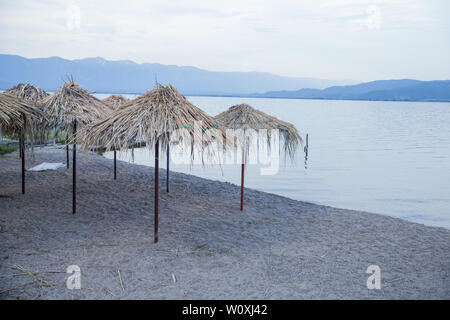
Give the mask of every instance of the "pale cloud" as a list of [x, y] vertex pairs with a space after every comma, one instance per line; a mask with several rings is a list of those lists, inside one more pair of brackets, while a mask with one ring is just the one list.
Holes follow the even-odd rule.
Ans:
[[78, 30], [80, 29], [81, 25], [81, 11], [79, 6], [77, 5], [71, 5], [67, 8], [66, 13], [66, 24], [69, 31]]
[[254, 0], [204, 1], [162, 1], [90, 1], [86, 0], [58, 1], [0, 1], [0, 52], [32, 57], [59, 56], [70, 59], [97, 56], [117, 60], [133, 60], [137, 62], [157, 62], [165, 64], [191, 65], [212, 70], [225, 71], [263, 71], [292, 76], [364, 80], [379, 78], [397, 78], [412, 77], [426, 79], [448, 78], [450, 71], [450, 47], [448, 39], [450, 34], [450, 23], [448, 17], [450, 6], [447, 1], [395, 0], [340, 0], [315, 1], [311, 0], [259, 1]]
[[353, 22], [359, 27], [367, 28], [369, 30], [379, 30], [381, 27], [381, 10], [379, 6], [375, 5], [371, 5], [366, 9], [367, 17], [366, 17], [362, 19], [354, 19]]

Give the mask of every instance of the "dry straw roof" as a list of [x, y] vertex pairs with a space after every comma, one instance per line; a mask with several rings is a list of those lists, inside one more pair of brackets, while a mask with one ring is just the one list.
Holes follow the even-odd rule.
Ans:
[[5, 93], [0, 93], [0, 131], [5, 134], [13, 136], [19, 134], [23, 127], [24, 123], [23, 116], [25, 116], [27, 120], [27, 133], [32, 133], [32, 122], [35, 121], [41, 120], [42, 116], [40, 112], [34, 105], [34, 103], [26, 101], [15, 96]]
[[[37, 103], [41, 100], [50, 95], [45, 92], [42, 88], [31, 85], [27, 83], [21, 83], [5, 91], [7, 93], [18, 97], [25, 100], [30, 101]], [[47, 126], [48, 124], [46, 118], [40, 117], [39, 119], [35, 119], [31, 122], [30, 120], [27, 128], [27, 132], [29, 135], [31, 134], [36, 138], [44, 136], [47, 131]], [[36, 106], [39, 108], [39, 105]], [[44, 113], [40, 114], [43, 115]], [[39, 110], [42, 111], [42, 109]]]
[[[280, 137], [284, 142], [285, 151], [289, 156], [293, 157], [299, 143], [302, 143], [302, 139], [294, 125], [276, 118], [253, 108], [247, 104], [239, 104], [231, 107], [227, 110], [214, 117], [216, 120], [221, 125], [227, 128], [236, 130], [241, 129], [245, 130], [250, 129], [258, 130], [261, 129], [267, 129], [269, 134], [271, 129], [278, 129], [280, 133]], [[270, 144], [270, 139], [268, 141]]]
[[118, 109], [119, 108], [123, 105], [128, 103], [130, 100], [121, 95], [112, 95], [102, 100], [104, 103], [110, 106], [114, 109]]
[[60, 89], [51, 95], [45, 98], [39, 103], [48, 116], [50, 127], [55, 127], [62, 131], [68, 131], [71, 129], [74, 122], [76, 120], [78, 124], [87, 124], [93, 121], [104, 117], [110, 112], [110, 108], [105, 103], [93, 96], [86, 90], [82, 88], [73, 81], [65, 83]]
[[[164, 147], [170, 142], [167, 133], [171, 134], [175, 130], [180, 129], [184, 129], [191, 137], [195, 137], [197, 142], [201, 141], [202, 130], [194, 130], [194, 121], [201, 121], [203, 132], [210, 129], [214, 132], [219, 132], [224, 137], [225, 131], [218, 127], [216, 121], [191, 103], [171, 85], [164, 86], [157, 84], [154, 89], [140, 96], [124, 105], [119, 109], [113, 112], [104, 119], [95, 122], [85, 128], [81, 139], [86, 149], [100, 141], [105, 146], [108, 151], [115, 147], [118, 150], [127, 150], [133, 146], [136, 142], [144, 142], [151, 148], [159, 138], [160, 145]], [[187, 139], [181, 139], [187, 144]]]
[[34, 86], [27, 83], [21, 83], [5, 91], [5, 93], [7, 93], [21, 98], [27, 100], [36, 102], [48, 96], [49, 96], [49, 94], [39, 87]]

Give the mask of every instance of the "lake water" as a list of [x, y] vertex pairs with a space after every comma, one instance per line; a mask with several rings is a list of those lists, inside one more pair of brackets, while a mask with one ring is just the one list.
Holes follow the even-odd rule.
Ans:
[[[277, 175], [261, 176], [258, 165], [247, 165], [246, 187], [278, 194], [294, 199], [337, 207], [375, 212], [429, 225], [450, 228], [450, 103], [304, 100], [212, 97], [187, 97], [191, 102], [213, 116], [233, 105], [246, 102], [256, 108], [292, 123], [297, 127], [303, 138], [309, 133], [309, 145], [308, 160], [301, 147], [293, 163], [281, 161], [281, 167]], [[218, 166], [203, 167], [199, 165], [192, 166], [171, 164], [171, 170], [187, 173], [210, 179], [240, 183], [240, 165], [223, 165], [223, 174]], [[154, 160], [148, 150], [135, 150], [135, 162], [153, 166]], [[119, 158], [130, 162], [131, 154], [120, 154]], [[112, 154], [104, 154], [110, 159]], [[102, 98], [108, 96], [97, 94]]]

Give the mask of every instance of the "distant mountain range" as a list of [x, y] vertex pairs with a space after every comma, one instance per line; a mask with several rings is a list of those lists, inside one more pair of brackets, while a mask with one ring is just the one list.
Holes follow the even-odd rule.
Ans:
[[83, 87], [92, 92], [103, 93], [142, 93], [153, 88], [156, 80], [162, 84], [172, 83], [179, 91], [186, 95], [208, 95], [247, 94], [253, 92], [265, 92], [271, 90], [294, 90], [306, 87], [320, 89], [335, 85], [349, 84], [349, 81], [337, 81], [308, 78], [296, 78], [279, 76], [268, 73], [252, 72], [214, 72], [188, 66], [163, 65], [156, 63], [145, 63], [139, 64], [129, 60], [117, 61], [109, 61], [102, 58], [89, 58], [78, 60], [68, 60], [57, 57], [30, 59], [14, 55], [8, 55], [0, 54], [0, 89], [7, 89], [21, 82], [25, 82], [37, 85], [48, 91], [55, 91], [62, 85], [62, 79], [72, 76]]
[[450, 80], [423, 81], [408, 79], [400, 80], [379, 80], [355, 85], [339, 86], [333, 86], [322, 90], [307, 88], [294, 91], [272, 91], [264, 93], [248, 95], [254, 97], [277, 98], [308, 99], [326, 99], [349, 100], [376, 100], [399, 101], [450, 101]]
[[30, 83], [41, 87], [47, 91], [56, 91], [61, 85], [63, 80], [71, 77], [83, 87], [92, 92], [101, 93], [143, 93], [152, 88], [157, 80], [161, 84], [171, 83], [185, 95], [230, 96], [273, 98], [312, 99], [367, 100], [418, 101], [450, 101], [450, 80], [422, 81], [410, 79], [392, 80], [380, 80], [358, 84], [350, 84], [350, 81], [337, 81], [309, 78], [296, 78], [279, 76], [268, 73], [252, 72], [215, 72], [187, 66], [164, 65], [156, 63], [145, 63], [139, 64], [129, 60], [115, 61], [109, 61], [102, 58], [89, 58], [77, 60], [68, 60], [57, 57], [30, 59], [14, 55], [8, 55], [0, 54], [0, 89], [4, 90], [23, 82]]

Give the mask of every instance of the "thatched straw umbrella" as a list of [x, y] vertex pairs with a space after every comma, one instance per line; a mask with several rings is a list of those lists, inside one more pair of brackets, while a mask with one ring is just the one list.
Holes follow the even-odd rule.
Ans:
[[[111, 106], [112, 109], [116, 110], [131, 101], [130, 100], [121, 95], [112, 95], [102, 100], [104, 103], [110, 106]], [[116, 181], [117, 177], [117, 153], [115, 149], [114, 150], [114, 178]]]
[[[100, 100], [91, 95], [88, 91], [83, 89], [73, 81], [64, 83], [60, 89], [51, 95], [41, 100], [40, 104], [44, 110], [48, 115], [50, 127], [55, 129], [56, 132], [63, 132], [67, 138], [72, 132], [73, 152], [73, 200], [72, 211], [76, 214], [76, 156], [77, 134], [77, 128], [78, 124], [84, 126], [98, 119], [105, 117], [109, 112], [109, 107]], [[67, 163], [69, 161], [67, 152]]]
[[17, 96], [25, 100], [33, 101], [36, 102], [48, 96], [49, 96], [49, 94], [39, 87], [31, 85], [27, 83], [21, 83], [5, 91], [5, 93], [6, 93]]
[[26, 101], [15, 96], [5, 93], [0, 93], [0, 133], [9, 135], [10, 137], [19, 136], [20, 144], [20, 153], [22, 161], [22, 194], [26, 193], [25, 192], [25, 142], [26, 136], [30, 137], [34, 136], [35, 123], [43, 123], [43, 117], [41, 113], [32, 102]]
[[[41, 88], [27, 83], [19, 83], [19, 84], [5, 91], [5, 93], [13, 95], [25, 100], [34, 102], [36, 103], [40, 100], [50, 95]], [[39, 127], [41, 128], [45, 128], [45, 123], [41, 123]], [[38, 132], [34, 132], [34, 134], [38, 134]]]
[[130, 101], [131, 100], [126, 98], [122, 95], [112, 95], [102, 100], [105, 104], [109, 105], [111, 108], [115, 109], [119, 108]]
[[[38, 119], [41, 115], [39, 111], [32, 102], [26, 101], [22, 99], [4, 92], [0, 94], [0, 128], [4, 134], [15, 136], [19, 135], [22, 131], [28, 117], [29, 118]], [[32, 128], [26, 127], [30, 130]]]
[[[154, 89], [138, 97], [103, 119], [89, 125], [83, 132], [82, 142], [87, 149], [97, 141], [101, 141], [107, 150], [128, 150], [137, 142], [144, 142], [149, 149], [155, 148], [155, 165], [154, 242], [158, 242], [158, 209], [159, 159], [159, 147], [167, 147], [170, 142], [170, 135], [176, 130], [183, 129], [195, 140], [180, 138], [182, 144], [191, 147], [194, 143], [199, 147], [203, 147], [203, 136], [204, 128], [210, 128], [216, 131], [217, 124], [214, 119], [192, 104], [171, 85], [164, 86], [157, 84]], [[199, 132], [193, 129], [196, 121], [201, 121], [203, 129]], [[225, 136], [223, 129], [218, 128], [216, 133]]]
[[[302, 139], [294, 125], [276, 118], [253, 108], [247, 104], [239, 104], [231, 107], [227, 110], [214, 117], [217, 122], [228, 129], [239, 130], [243, 130], [245, 136], [245, 130], [254, 130], [267, 129], [269, 133], [273, 129], [279, 130], [281, 139], [284, 146], [284, 152], [292, 158], [294, 155], [299, 143], [302, 143]], [[241, 199], [240, 210], [243, 211], [244, 197], [244, 183], [245, 161], [245, 152], [248, 151], [248, 145], [245, 144], [245, 137], [240, 143], [242, 151], [241, 178]], [[270, 139], [268, 139], [268, 143], [270, 148]]]

